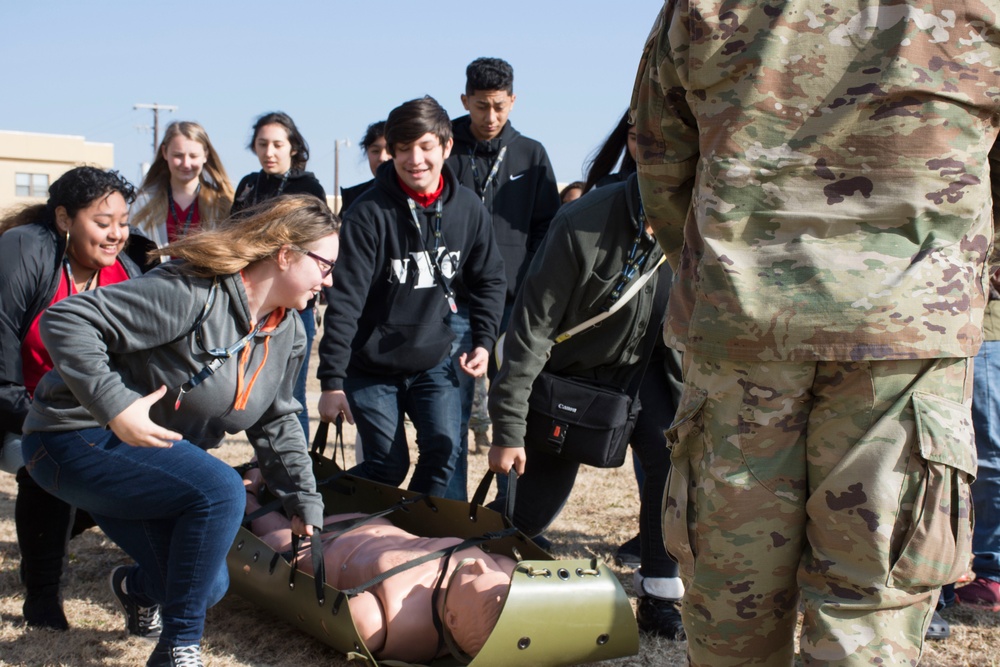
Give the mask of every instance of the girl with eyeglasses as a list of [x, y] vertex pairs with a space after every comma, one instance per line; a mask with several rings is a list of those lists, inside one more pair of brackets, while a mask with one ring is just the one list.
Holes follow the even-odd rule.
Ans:
[[200, 647], [206, 609], [221, 598], [229, 585], [225, 559], [240, 524], [245, 496], [239, 473], [204, 450], [218, 446], [227, 433], [246, 432], [269, 486], [281, 500], [297, 534], [311, 534], [313, 526], [322, 525], [322, 499], [316, 491], [307, 445], [296, 415], [301, 407], [291, 393], [305, 354], [305, 333], [296, 311], [332, 282], [331, 270], [338, 254], [338, 223], [325, 203], [312, 196], [287, 196], [265, 202], [210, 229], [199, 230], [158, 251], [177, 259], [131, 282], [86, 293], [55, 305], [42, 318], [41, 331], [58, 373], [48, 373], [39, 384], [24, 426], [23, 452], [30, 476], [49, 493], [89, 511], [103, 531], [135, 560], [135, 565], [116, 568], [111, 574], [111, 589], [122, 607], [130, 634], [159, 640], [147, 666], [201, 666]]

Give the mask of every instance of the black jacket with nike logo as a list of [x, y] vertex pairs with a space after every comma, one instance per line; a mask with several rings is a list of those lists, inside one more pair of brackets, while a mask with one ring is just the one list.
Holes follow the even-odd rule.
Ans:
[[[471, 134], [471, 118], [467, 115], [453, 120], [454, 145], [447, 163], [460, 183], [473, 190], [479, 195], [491, 215], [495, 237], [504, 261], [507, 278], [507, 300], [512, 301], [534, 253], [541, 243], [560, 204], [556, 178], [546, 151], [540, 143], [522, 135], [507, 122], [498, 137], [490, 141], [479, 141]], [[494, 178], [485, 183], [495, 161], [505, 145], [506, 151]], [[463, 286], [457, 286], [460, 296], [465, 297]]]

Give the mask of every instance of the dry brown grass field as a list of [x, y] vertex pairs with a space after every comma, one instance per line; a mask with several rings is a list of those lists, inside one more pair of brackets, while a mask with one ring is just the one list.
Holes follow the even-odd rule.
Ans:
[[[21, 619], [21, 591], [17, 571], [19, 559], [13, 518], [16, 486], [13, 476], [0, 472], [0, 665], [20, 666], [121, 667], [143, 665], [152, 647], [147, 641], [126, 637], [123, 621], [106, 583], [111, 568], [129, 559], [95, 527], [70, 542], [69, 561], [64, 573], [65, 610], [72, 628], [66, 633], [25, 628]], [[619, 544], [636, 534], [638, 523], [638, 497], [631, 465], [612, 470], [582, 469], [573, 494], [565, 510], [545, 535], [552, 540], [555, 557], [580, 558], [597, 556], [609, 563], [631, 596], [632, 587], [631, 571], [614, 567], [613, 554]], [[211, 667], [284, 667], [345, 666], [349, 663], [330, 648], [231, 593], [209, 612], [203, 646], [205, 661]], [[920, 664], [927, 667], [1000, 667], [1000, 615], [955, 607], [943, 613], [953, 626], [951, 639], [929, 645]], [[618, 667], [655, 666], [667, 667], [684, 665], [686, 644], [641, 635], [639, 655], [598, 664]], [[252, 451], [243, 437], [234, 437], [212, 453], [233, 464], [245, 463]], [[470, 454], [470, 485], [472, 489], [486, 471], [486, 456]], [[353, 430], [345, 431], [348, 464], [352, 463]]]

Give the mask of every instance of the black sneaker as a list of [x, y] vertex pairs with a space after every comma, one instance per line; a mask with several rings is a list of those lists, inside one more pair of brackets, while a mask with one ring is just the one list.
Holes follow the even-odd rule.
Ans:
[[125, 582], [126, 576], [132, 567], [126, 566], [119, 566], [112, 571], [109, 579], [110, 587], [126, 618], [126, 627], [129, 634], [147, 639], [155, 640], [160, 636], [162, 628], [159, 605], [155, 605], [147, 607], [141, 606], [130, 596], [126, 589]]
[[657, 635], [669, 640], [679, 641], [687, 638], [682, 624], [680, 610], [680, 601], [657, 598], [649, 596], [639, 597], [637, 615], [638, 627], [644, 632]]
[[177, 646], [170, 647], [158, 644], [146, 663], [146, 667], [203, 667], [199, 645]]
[[620, 567], [625, 567], [638, 568], [641, 564], [641, 556], [640, 537], [638, 534], [618, 547], [615, 557], [615, 563]]

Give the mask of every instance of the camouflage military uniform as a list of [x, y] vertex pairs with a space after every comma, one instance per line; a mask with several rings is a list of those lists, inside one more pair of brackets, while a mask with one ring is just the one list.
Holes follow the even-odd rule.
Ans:
[[936, 589], [969, 565], [969, 488], [976, 464], [969, 414], [972, 357], [978, 348], [987, 281], [985, 267], [994, 243], [990, 190], [991, 153], [1000, 125], [1000, 2], [763, 0], [727, 2], [667, 1], [643, 53], [634, 95], [640, 184], [649, 220], [677, 273], [665, 333], [669, 343], [685, 351], [685, 395], [671, 431], [673, 470], [665, 503], [666, 539], [688, 585], [683, 609], [692, 665], [790, 665], [798, 602], [806, 609], [800, 656], [807, 665], [917, 664]]

